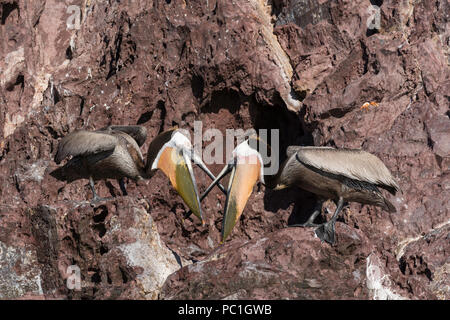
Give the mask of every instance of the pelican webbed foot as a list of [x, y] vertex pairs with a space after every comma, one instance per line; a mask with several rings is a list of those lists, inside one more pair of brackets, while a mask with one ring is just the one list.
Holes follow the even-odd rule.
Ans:
[[315, 230], [315, 234], [323, 241], [325, 241], [332, 245], [335, 243], [335, 220], [331, 220], [327, 222], [322, 224]]
[[341, 196], [337, 202], [337, 206], [335, 211], [333, 215], [329, 221], [320, 225], [315, 231], [316, 235], [323, 241], [325, 241], [332, 245], [335, 243], [335, 225], [337, 218], [343, 207], [344, 201], [344, 200]]
[[104, 201], [108, 201], [113, 199], [113, 197], [108, 197], [102, 198], [104, 197], [99, 197], [95, 190], [94, 181], [92, 177], [89, 177], [89, 183], [92, 193], [93, 193], [93, 197], [90, 202], [93, 203], [101, 202]]

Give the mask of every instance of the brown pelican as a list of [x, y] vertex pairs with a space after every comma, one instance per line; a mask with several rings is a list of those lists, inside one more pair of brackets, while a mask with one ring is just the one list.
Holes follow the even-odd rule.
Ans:
[[[217, 177], [206, 190], [202, 198], [210, 191], [212, 187], [231, 171], [231, 176], [227, 192], [222, 231], [222, 244], [230, 233], [242, 213], [254, 186], [258, 179], [269, 188], [279, 190], [294, 185], [317, 195], [319, 200], [316, 209], [306, 223], [290, 226], [317, 227], [315, 233], [320, 239], [333, 244], [335, 240], [334, 225], [345, 201], [351, 201], [378, 206], [390, 212], [396, 212], [396, 208], [382, 195], [379, 188], [385, 189], [394, 195], [400, 188], [389, 171], [380, 159], [372, 154], [361, 150], [339, 149], [324, 147], [290, 146], [287, 150], [287, 158], [281, 165], [277, 173], [271, 176], [263, 174], [263, 161], [261, 155], [254, 146], [263, 142], [254, 136], [239, 144], [234, 150], [232, 158]], [[319, 225], [312, 222], [321, 211], [322, 204], [327, 198], [336, 201], [337, 207], [332, 217], [329, 221]]]
[[[191, 163], [191, 159], [213, 179], [215, 178], [199, 157], [193, 150], [190, 140], [176, 128], [164, 132], [158, 135], [150, 144], [145, 163], [140, 149], [147, 136], [146, 128], [142, 126], [111, 126], [95, 131], [78, 130], [66, 135], [60, 142], [55, 157], [55, 161], [58, 165], [65, 158], [72, 157], [65, 166], [58, 168], [50, 174], [56, 178], [68, 182], [87, 177], [93, 194], [93, 201], [104, 200], [98, 197], [94, 185], [94, 180], [105, 179], [117, 179], [123, 194], [127, 194], [123, 178], [127, 178], [137, 181], [142, 179], [151, 178], [157, 169], [162, 170], [193, 213], [204, 223], [202, 215], [198, 193]], [[224, 192], [224, 188], [219, 186]]]

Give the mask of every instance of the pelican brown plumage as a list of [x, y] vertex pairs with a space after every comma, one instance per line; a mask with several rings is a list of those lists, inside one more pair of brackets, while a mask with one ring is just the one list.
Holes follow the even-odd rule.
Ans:
[[[144, 126], [134, 125], [136, 126], [111, 126], [95, 131], [77, 130], [68, 134], [60, 142], [55, 157], [55, 162], [58, 164], [67, 157], [73, 157], [63, 166], [53, 171], [51, 175], [60, 180], [64, 180], [68, 182], [88, 177], [94, 201], [101, 200], [95, 190], [94, 181], [101, 179], [117, 179], [123, 194], [127, 194], [123, 178], [128, 178], [136, 181], [151, 178], [158, 168], [163, 171], [193, 213], [204, 223], [195, 178], [192, 167], [191, 159], [214, 180], [214, 176], [194, 151], [189, 139], [179, 129], [175, 128], [164, 132], [155, 137], [150, 144], [147, 154], [147, 159], [145, 163], [140, 148], [146, 140], [147, 132]], [[218, 186], [225, 192], [224, 187]]]
[[[230, 233], [242, 213], [254, 186], [258, 179], [269, 188], [279, 190], [294, 185], [317, 195], [319, 199], [318, 206], [306, 223], [290, 226], [317, 227], [315, 233], [320, 239], [332, 244], [335, 242], [335, 235], [334, 228], [336, 220], [346, 200], [378, 206], [390, 212], [396, 212], [396, 208], [384, 197], [379, 188], [385, 189], [394, 195], [400, 188], [392, 175], [381, 160], [373, 154], [358, 149], [338, 149], [329, 147], [297, 146], [290, 146], [287, 150], [287, 158], [281, 165], [277, 173], [271, 176], [263, 174], [263, 160], [256, 147], [260, 143], [265, 143], [254, 136], [252, 136], [237, 146], [233, 152], [233, 157], [207, 189], [202, 198], [229, 172], [232, 172], [227, 192], [222, 231], [222, 243]], [[331, 199], [336, 202], [337, 207], [331, 219], [323, 224], [314, 224], [314, 220], [321, 211], [323, 200]]]

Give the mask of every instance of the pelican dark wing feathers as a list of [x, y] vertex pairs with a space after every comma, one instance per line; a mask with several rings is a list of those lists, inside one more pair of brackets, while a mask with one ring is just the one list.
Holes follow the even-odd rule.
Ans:
[[[296, 153], [302, 149], [305, 148], [311, 148], [309, 147], [301, 146], [291, 145], [293, 146], [288, 146], [286, 150], [286, 155], [288, 158], [292, 157]], [[312, 148], [328, 149], [335, 150], [335, 148], [329, 147], [314, 147]]]
[[400, 188], [394, 178], [381, 160], [376, 156], [362, 150], [350, 149], [336, 149], [327, 147], [323, 148], [313, 147], [301, 147], [295, 154], [297, 160], [308, 167], [317, 169], [323, 172], [355, 180], [369, 183], [385, 189], [394, 195]]
[[60, 141], [54, 161], [58, 164], [67, 157], [85, 156], [114, 150], [118, 141], [116, 136], [100, 132], [93, 132], [82, 130], [77, 130], [67, 135]]
[[105, 132], [109, 133], [113, 131], [118, 131], [126, 133], [128, 135], [134, 139], [140, 148], [145, 143], [147, 136], [147, 131], [146, 127], [138, 125], [124, 126], [117, 126], [113, 125], [115, 126], [109, 126], [96, 131], [97, 132]]

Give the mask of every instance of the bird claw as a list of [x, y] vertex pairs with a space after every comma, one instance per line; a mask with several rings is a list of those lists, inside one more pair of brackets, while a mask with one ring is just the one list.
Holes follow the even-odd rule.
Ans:
[[368, 110], [369, 108], [369, 106], [377, 107], [380, 105], [377, 102], [373, 101], [369, 102], [365, 102], [360, 108], [360, 110]]
[[328, 243], [332, 245], [335, 243], [335, 238], [334, 223], [330, 221], [325, 223], [324, 223], [318, 227], [315, 231], [315, 233], [322, 241], [326, 241]]

